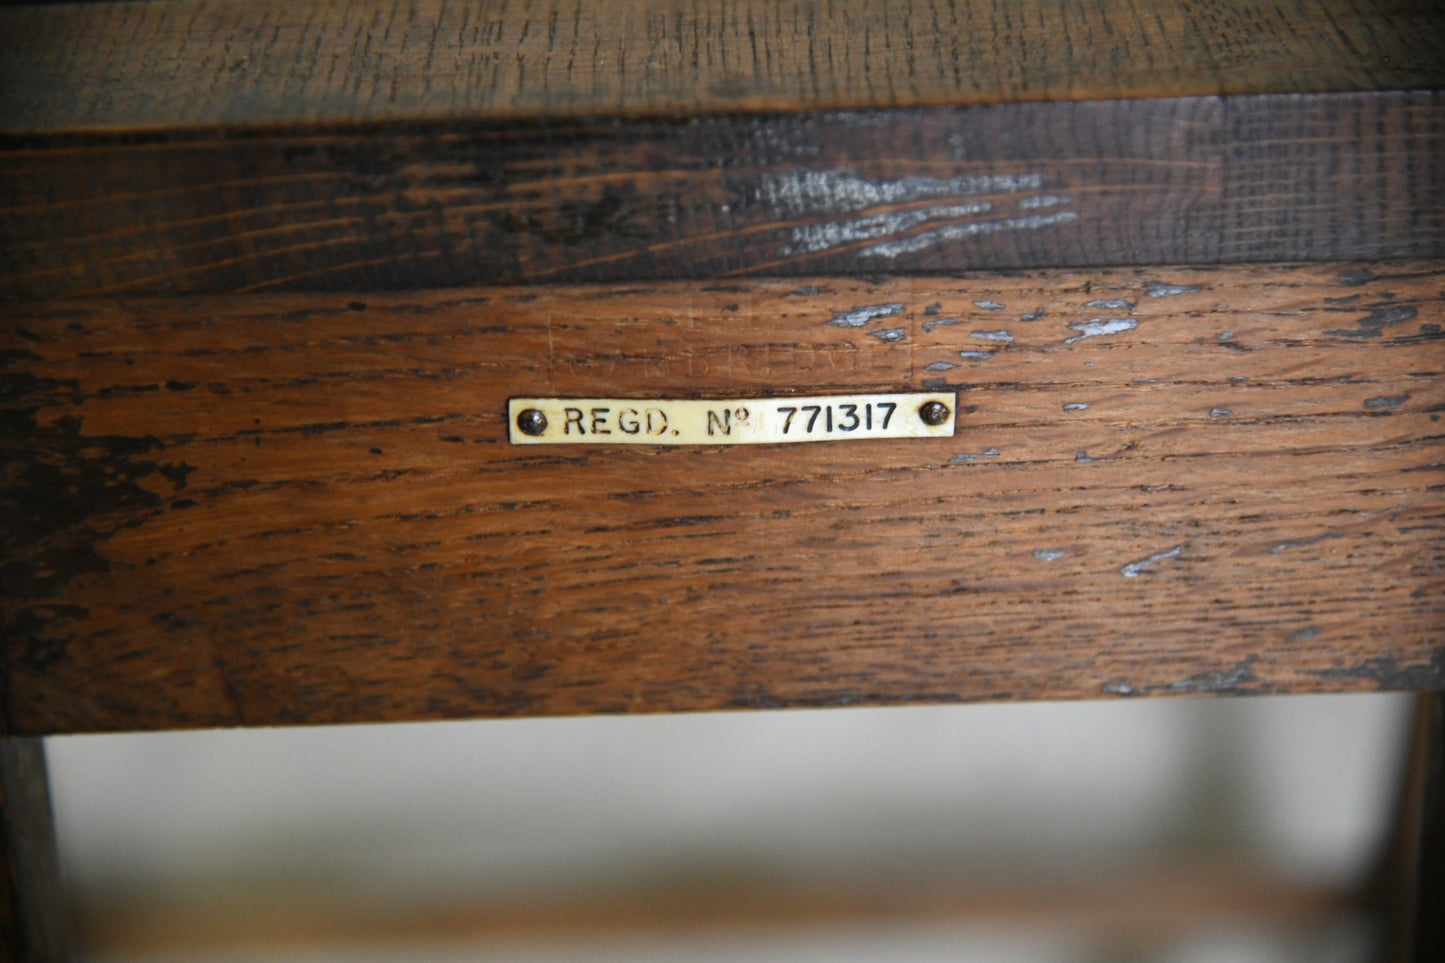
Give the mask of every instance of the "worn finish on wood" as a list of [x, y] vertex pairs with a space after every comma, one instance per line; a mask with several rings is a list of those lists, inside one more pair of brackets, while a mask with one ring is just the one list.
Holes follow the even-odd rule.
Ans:
[[279, 0], [138, 1], [0, 8], [0, 129], [44, 130], [467, 117], [498, 118], [709, 113], [728, 110], [839, 109], [1099, 98], [1437, 88], [1445, 85], [1441, 48], [1445, 16], [1430, 0], [1378, 3], [1361, 0], [1171, 0], [1143, 5], [1101, 0], [1064, 4], [1002, 0], [904, 0], [883, 4], [820, 3], [815, 0], [582, 0], [519, 0], [490, 4], [422, 0], [402, 6], [380, 0], [297, 4]]
[[1445, 102], [1433, 92], [1013, 105], [897, 112], [713, 117], [680, 122], [556, 123], [508, 127], [450, 124], [223, 134], [218, 132], [7, 140], [0, 158], [0, 298], [283, 290], [385, 290], [524, 281], [601, 282], [756, 274], [858, 273], [1158, 263], [1445, 256]]
[[[383, 296], [290, 295], [13, 306], [6, 341], [3, 602], [11, 732], [930, 701], [1445, 686], [1440, 414], [1445, 401], [1445, 267], [1434, 261], [1371, 266], [1113, 271], [1003, 276], [469, 291]], [[775, 447], [541, 450], [508, 446], [503, 415], [509, 395], [687, 396], [956, 388], [962, 404], [957, 438]]]
[[0, 959], [17, 963], [62, 963], [69, 958], [69, 941], [64, 916], [43, 743], [39, 738], [0, 737]]

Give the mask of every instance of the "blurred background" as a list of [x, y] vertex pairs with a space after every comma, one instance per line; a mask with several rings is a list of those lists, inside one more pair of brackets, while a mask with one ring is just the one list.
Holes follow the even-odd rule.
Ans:
[[857, 709], [73, 736], [46, 740], [63, 865], [87, 961], [175, 961], [970, 960], [1043, 963], [1059, 961], [1351, 961], [1371, 959], [1380, 923], [1357, 907], [1394, 820], [1413, 705], [1410, 697], [1375, 694]]

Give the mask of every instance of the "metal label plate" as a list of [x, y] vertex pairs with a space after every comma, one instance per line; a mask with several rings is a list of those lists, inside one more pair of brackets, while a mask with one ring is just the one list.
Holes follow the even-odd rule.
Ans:
[[933, 438], [954, 436], [956, 400], [951, 392], [858, 394], [710, 400], [585, 398], [513, 398], [507, 404], [510, 442], [521, 445], [560, 444], [705, 445], [769, 444], [893, 438]]

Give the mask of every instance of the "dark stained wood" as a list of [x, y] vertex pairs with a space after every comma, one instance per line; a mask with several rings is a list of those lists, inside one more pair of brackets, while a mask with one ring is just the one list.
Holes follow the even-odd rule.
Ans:
[[1418, 696], [1412, 733], [1404, 757], [1394, 823], [1388, 843], [1383, 849], [1367, 896], [1382, 922], [1377, 958], [1395, 963], [1424, 963], [1440, 959], [1445, 950], [1445, 931], [1438, 908], [1445, 902], [1445, 749], [1445, 695], [1434, 691]]
[[1440, 907], [1445, 904], [1445, 697], [1436, 694], [1422, 700], [1419, 723], [1420, 751], [1419, 755], [1421, 791], [1419, 797], [1417, 856], [1414, 863], [1415, 877], [1409, 904], [1412, 927], [1412, 959], [1417, 963], [1438, 960], [1445, 955], [1445, 922], [1441, 918]]
[[390, 290], [517, 282], [597, 282], [827, 273], [898, 273], [1039, 267], [1445, 256], [1445, 102], [1434, 92], [1031, 104], [866, 113], [731, 115], [682, 120], [543, 122], [505, 126], [459, 123], [231, 132], [214, 131], [8, 138], [0, 149], [0, 298], [292, 290]]
[[0, 737], [0, 959], [17, 963], [62, 963], [69, 958], [69, 937], [65, 918], [43, 745], [39, 738]]
[[1391, 963], [1409, 963], [1416, 958], [1414, 950], [1418, 925], [1418, 896], [1420, 872], [1423, 804], [1432, 750], [1432, 724], [1433, 706], [1441, 697], [1440, 692], [1417, 695], [1412, 730], [1402, 749], [1400, 772], [1389, 836], [1380, 849], [1365, 890], [1366, 903], [1380, 921], [1373, 957]]
[[1162, 0], [1146, 4], [1098, 0], [1061, 4], [1014, 0], [898, 0], [884, 4], [825, 3], [814, 0], [522, 0], [485, 4], [424, 0], [400, 6], [384, 0], [300, 4], [279, 0], [139, 0], [0, 9], [0, 130], [55, 130], [457, 118], [686, 115], [736, 110], [847, 109], [1083, 99], [1440, 88], [1445, 85], [1445, 16], [1432, 0]]
[[[1441, 612], [1445, 269], [1438, 261], [1315, 267], [1179, 268], [901, 279], [824, 279], [356, 296], [294, 295], [13, 305], [4, 338], [3, 599], [10, 732], [935, 701], [1443, 687], [1445, 681]], [[962, 406], [956, 439], [722, 449], [511, 448], [505, 439], [504, 402], [513, 395], [696, 397], [910, 388], [956, 388]], [[831, 324], [838, 312], [896, 302], [903, 310], [861, 328]]]

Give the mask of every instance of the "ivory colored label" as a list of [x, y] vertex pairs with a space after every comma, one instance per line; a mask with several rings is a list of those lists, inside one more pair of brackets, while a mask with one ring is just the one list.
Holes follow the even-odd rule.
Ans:
[[514, 444], [603, 444], [692, 445], [772, 444], [890, 438], [953, 437], [956, 401], [952, 393], [889, 393], [715, 400], [510, 398], [508, 410], [510, 439]]

